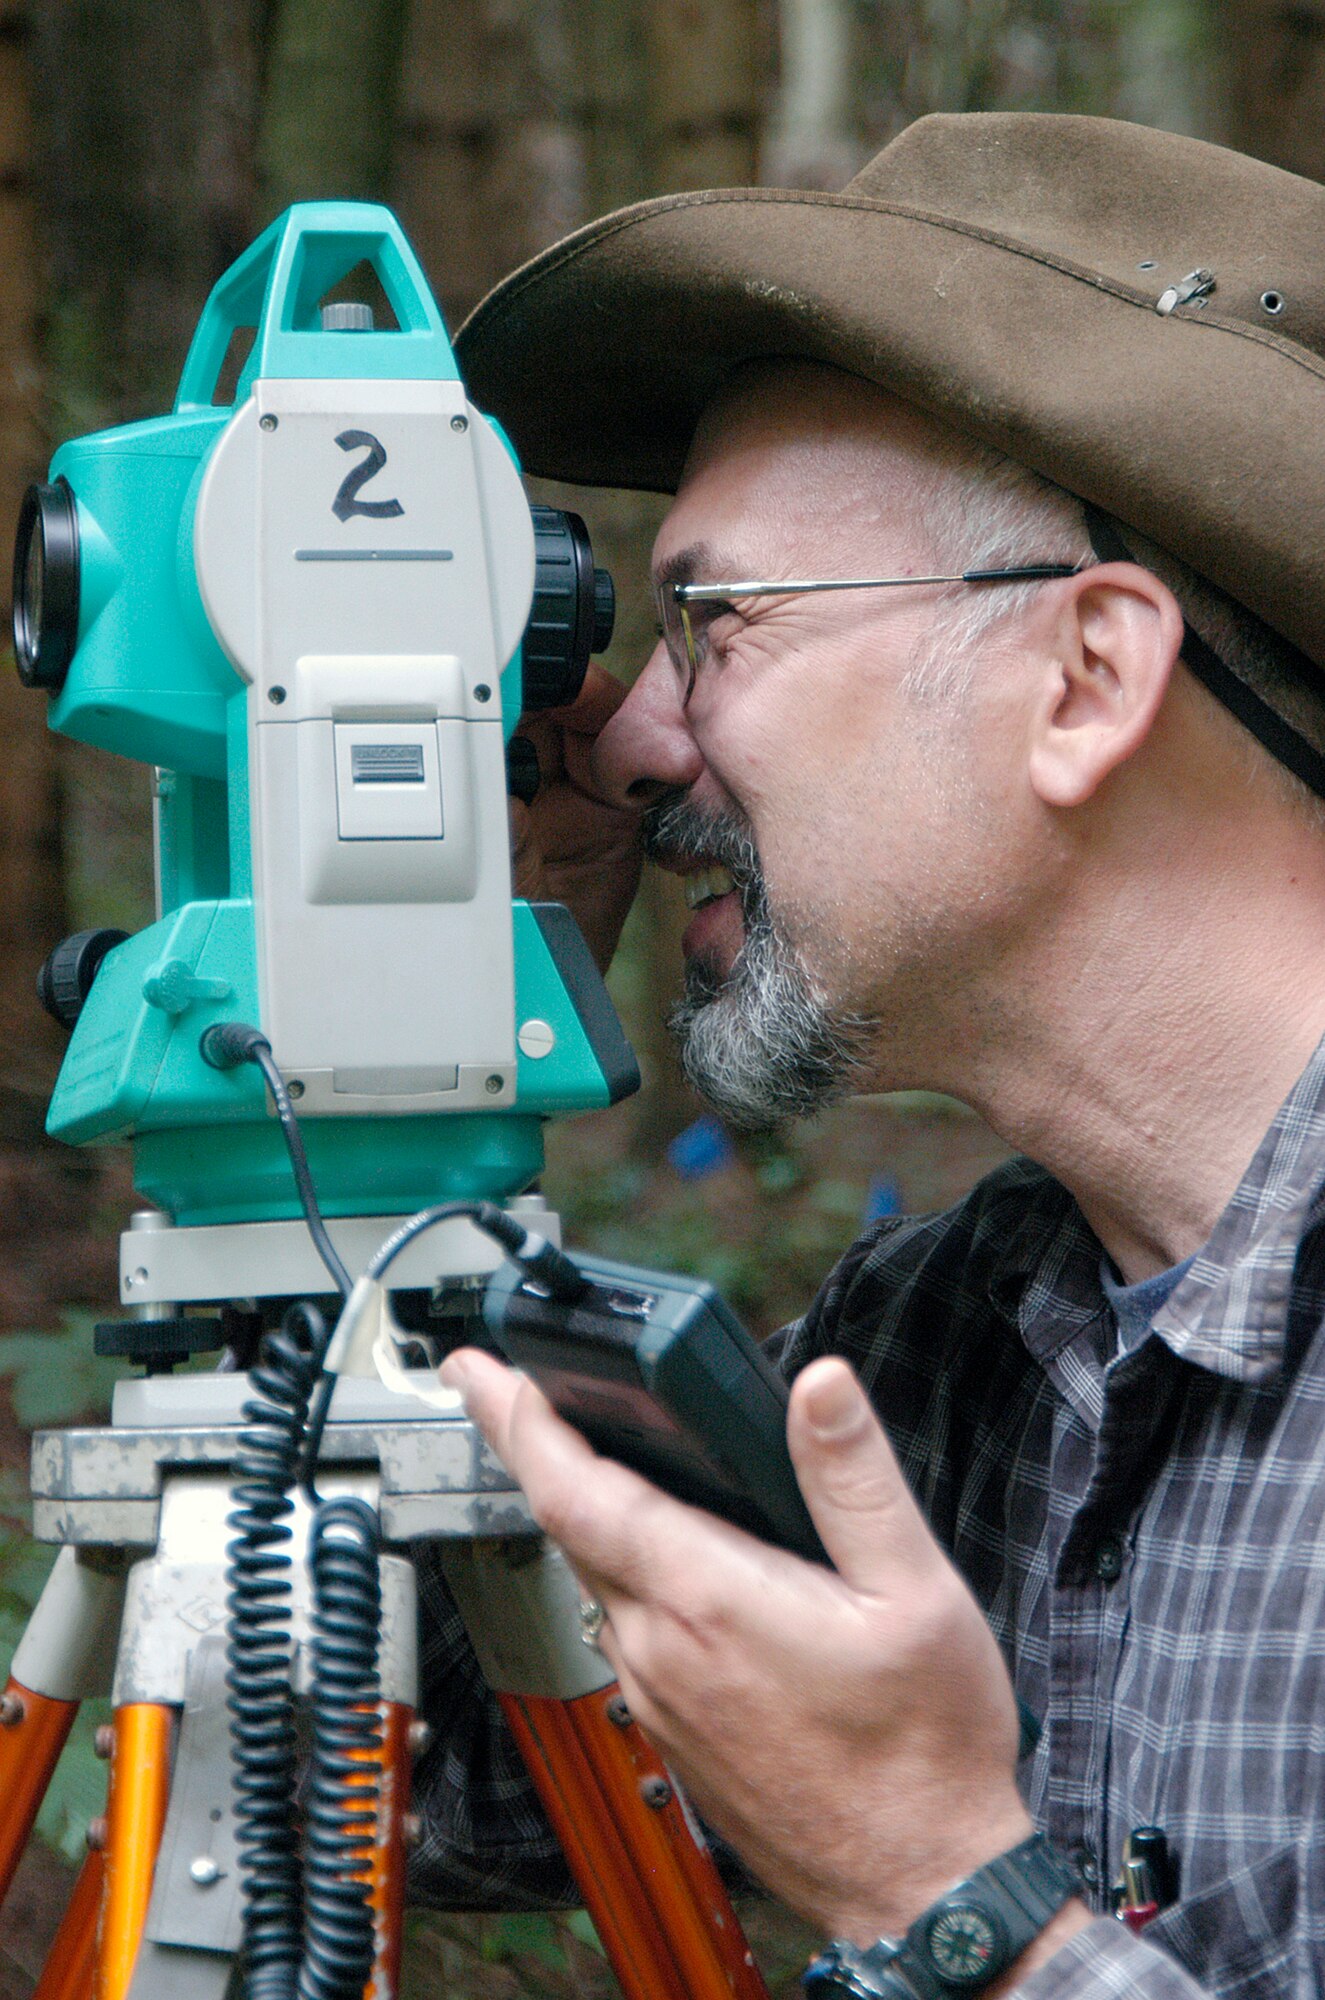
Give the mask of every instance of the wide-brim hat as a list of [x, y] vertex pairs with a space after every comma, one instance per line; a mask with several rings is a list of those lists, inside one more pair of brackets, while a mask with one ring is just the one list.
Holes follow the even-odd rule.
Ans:
[[1169, 548], [1320, 662], [1325, 662], [1325, 188], [1218, 146], [1117, 121], [1061, 115], [969, 114], [927, 117], [909, 127], [838, 194], [754, 187], [696, 192], [639, 203], [583, 228], [515, 272], [478, 305], [457, 338], [470, 396], [506, 426], [528, 471], [574, 482], [672, 491], [701, 409], [733, 366], [757, 357], [800, 357], [830, 364], [875, 382], [1069, 489]]

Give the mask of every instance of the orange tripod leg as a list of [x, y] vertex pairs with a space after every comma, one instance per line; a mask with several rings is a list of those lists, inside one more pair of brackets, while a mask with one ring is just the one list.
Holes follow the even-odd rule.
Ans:
[[377, 1833], [371, 1858], [370, 1901], [374, 1914], [376, 1941], [376, 1972], [367, 1992], [381, 2000], [392, 2000], [399, 1992], [405, 1898], [405, 1823], [408, 1810], [412, 1760], [409, 1738], [413, 1710], [400, 1703], [387, 1701], [382, 1708], [383, 1741], [377, 1773], [378, 1790]]
[[570, 1701], [502, 1694], [501, 1703], [627, 2000], [767, 2000], [766, 1990], [710, 1855], [696, 1843], [662, 1765], [636, 1726], [624, 1717], [618, 1692], [611, 1687]]
[[0, 1901], [7, 1891], [78, 1709], [78, 1701], [60, 1701], [32, 1692], [11, 1678], [0, 1704], [0, 1797], [5, 1807], [0, 1822]]
[[104, 1880], [104, 1864], [101, 1852], [88, 1853], [62, 1921], [49, 1952], [31, 2000], [91, 2000], [95, 1981], [97, 1921]]
[[101, 1916], [96, 2000], [124, 2000], [142, 1936], [167, 1806], [174, 1710], [159, 1704], [138, 1703], [121, 1706], [115, 1713], [105, 1855], [105, 1885]]

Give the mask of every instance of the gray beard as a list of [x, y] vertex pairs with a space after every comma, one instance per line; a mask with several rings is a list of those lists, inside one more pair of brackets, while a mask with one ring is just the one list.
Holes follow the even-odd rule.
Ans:
[[820, 996], [770, 908], [756, 849], [746, 827], [732, 815], [706, 815], [681, 796], [659, 803], [646, 816], [642, 837], [647, 855], [718, 861], [731, 872], [742, 902], [745, 938], [731, 971], [724, 975], [703, 956], [692, 958], [686, 966], [684, 995], [668, 1020], [689, 1083], [730, 1126], [756, 1132], [816, 1113], [851, 1093], [861, 1075], [868, 1024], [858, 1017], [835, 1015]]

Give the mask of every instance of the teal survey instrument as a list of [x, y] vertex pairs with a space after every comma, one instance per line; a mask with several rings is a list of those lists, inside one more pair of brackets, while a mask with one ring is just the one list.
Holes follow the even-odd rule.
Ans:
[[[583, 941], [565, 910], [511, 899], [505, 749], [520, 710], [572, 699], [589, 655], [611, 636], [611, 581], [593, 566], [578, 518], [529, 507], [509, 442], [468, 400], [429, 286], [398, 224], [386, 209], [331, 203], [294, 207], [218, 283], [202, 316], [170, 415], [67, 442], [25, 502], [17, 554], [15, 628], [20, 674], [49, 693], [52, 728], [154, 768], [159, 919], [131, 938], [80, 937], [51, 962], [43, 984], [74, 1030], [49, 1113], [49, 1131], [73, 1143], [130, 1137], [139, 1190], [183, 1228], [297, 1215], [283, 1140], [254, 1067], [213, 1068], [199, 1052], [208, 1025], [237, 1018], [261, 1027], [297, 1102], [321, 1205], [329, 1216], [410, 1211], [447, 1196], [515, 1194], [539, 1173], [543, 1117], [609, 1103], [636, 1084], [634, 1065]], [[325, 298], [367, 266], [397, 324], [378, 327], [367, 304]], [[233, 392], [219, 403], [218, 382], [244, 328], [256, 330]]]
[[[146, 1366], [116, 1387], [110, 1425], [33, 1440], [34, 1531], [62, 1548], [0, 1698], [0, 1896], [80, 1700], [111, 1693], [109, 1802], [41, 1989], [121, 2000], [232, 2000], [236, 1959], [250, 2000], [394, 2000], [399, 1968], [411, 1757], [423, 1752], [413, 1552], [430, 1541], [629, 2000], [766, 2000], [703, 1839], [613, 1686], [570, 1573], [432, 1365], [455, 1338], [564, 1333], [574, 1407], [593, 1406], [606, 1356], [610, 1407], [635, 1418], [661, 1382], [646, 1430], [712, 1471], [701, 1492], [750, 1513], [746, 1440], [782, 1450], [780, 1382], [738, 1353], [740, 1330], [682, 1280], [573, 1262], [537, 1190], [544, 1118], [615, 1102], [639, 1077], [589, 950], [566, 909], [512, 897], [507, 801], [538, 784], [518, 714], [571, 701], [612, 626], [612, 590], [577, 516], [529, 505], [508, 440], [468, 400], [429, 287], [396, 221], [380, 208], [323, 203], [291, 209], [236, 263], [208, 300], [170, 415], [66, 443], [22, 505], [15, 561], [14, 646], [21, 677], [47, 694], [52, 728], [153, 768], [158, 914], [138, 933], [87, 931], [58, 945], [40, 975], [41, 998], [72, 1033], [47, 1123], [72, 1144], [127, 1138], [145, 1205], [120, 1239], [123, 1322], [97, 1328], [98, 1347]], [[809, 1529], [787, 1464], [781, 1488], [794, 1535]], [[177, 1361], [220, 1347], [216, 1372], [173, 1374]], [[521, 1274], [493, 1289], [507, 1254]]]

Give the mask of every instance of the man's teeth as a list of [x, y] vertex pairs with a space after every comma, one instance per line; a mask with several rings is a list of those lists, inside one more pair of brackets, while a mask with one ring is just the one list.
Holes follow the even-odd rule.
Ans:
[[736, 885], [732, 874], [722, 865], [714, 865], [686, 876], [684, 884], [685, 901], [688, 908], [692, 910], [699, 909], [709, 902], [732, 891]]

